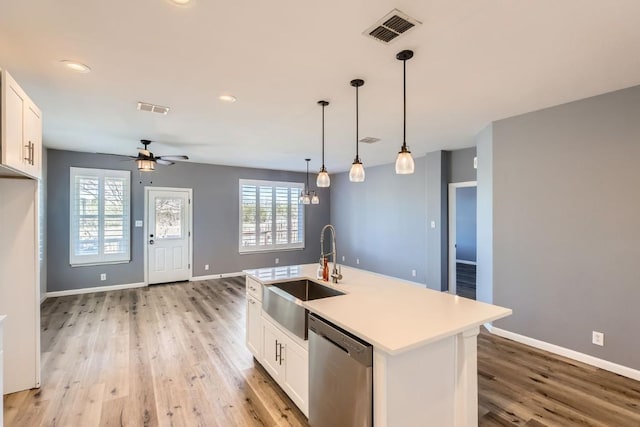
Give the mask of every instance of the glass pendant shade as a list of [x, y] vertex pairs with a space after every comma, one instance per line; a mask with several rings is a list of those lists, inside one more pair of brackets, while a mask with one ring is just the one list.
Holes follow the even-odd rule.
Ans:
[[363, 182], [365, 179], [365, 171], [362, 163], [358, 160], [357, 160], [355, 161], [354, 161], [351, 167], [349, 174], [349, 178], [351, 182]]
[[317, 187], [329, 187], [330, 185], [330, 178], [328, 172], [325, 170], [321, 170], [318, 175], [317, 178], [317, 182], [316, 180]]
[[311, 204], [319, 204], [319, 199], [318, 195], [317, 195], [314, 190], [311, 200]]
[[413, 174], [415, 169], [415, 163], [410, 151], [408, 150], [406, 146], [403, 146], [401, 150], [398, 154], [395, 165], [396, 174]]
[[155, 162], [151, 160], [141, 159], [137, 159], [136, 162], [139, 171], [151, 171], [155, 170]]
[[302, 199], [302, 203], [305, 205], [309, 205], [311, 200], [309, 194], [305, 194]]

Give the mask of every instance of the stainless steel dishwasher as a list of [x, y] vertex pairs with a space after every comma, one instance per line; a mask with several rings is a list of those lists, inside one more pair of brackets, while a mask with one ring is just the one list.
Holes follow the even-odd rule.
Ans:
[[316, 315], [310, 312], [308, 325], [309, 331], [309, 424], [313, 427], [371, 427], [373, 423], [373, 397], [372, 346]]

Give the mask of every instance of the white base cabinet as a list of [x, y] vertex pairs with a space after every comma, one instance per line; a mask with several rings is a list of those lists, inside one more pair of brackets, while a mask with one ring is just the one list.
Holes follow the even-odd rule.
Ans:
[[308, 351], [298, 344], [277, 326], [268, 319], [263, 317], [262, 321], [263, 327], [263, 354], [262, 365], [271, 375], [303, 413], [308, 417], [308, 378], [309, 372]]
[[293, 336], [265, 313], [262, 309], [261, 301], [262, 285], [256, 281], [247, 276], [246, 282], [247, 294], [247, 304], [246, 345], [256, 359], [274, 379], [302, 412], [308, 417], [308, 387], [309, 367], [308, 350], [305, 346], [305, 342]]

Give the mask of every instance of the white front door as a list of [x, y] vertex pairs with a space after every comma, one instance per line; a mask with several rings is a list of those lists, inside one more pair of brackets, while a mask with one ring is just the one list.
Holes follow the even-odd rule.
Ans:
[[147, 188], [147, 253], [148, 283], [153, 284], [189, 280], [190, 276], [189, 252], [190, 248], [190, 191], [178, 189], [159, 189]]

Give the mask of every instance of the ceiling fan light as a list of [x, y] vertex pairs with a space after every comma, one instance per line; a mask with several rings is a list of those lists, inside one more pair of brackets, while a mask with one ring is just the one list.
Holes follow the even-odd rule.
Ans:
[[349, 174], [349, 178], [351, 182], [363, 182], [365, 179], [365, 171], [363, 165], [358, 158], [353, 163], [350, 170]]
[[319, 199], [318, 195], [314, 192], [313, 191], [313, 195], [311, 199], [311, 204], [319, 204]]
[[396, 174], [413, 174], [415, 169], [415, 163], [410, 151], [403, 145], [402, 149], [398, 154], [395, 165]]
[[135, 161], [137, 162], [136, 163], [139, 171], [154, 171], [155, 169], [155, 162], [151, 160], [143, 159], [139, 159]]
[[319, 173], [317, 177], [317, 182], [316, 180], [317, 187], [329, 187], [330, 185], [330, 177], [327, 171], [323, 168]]

